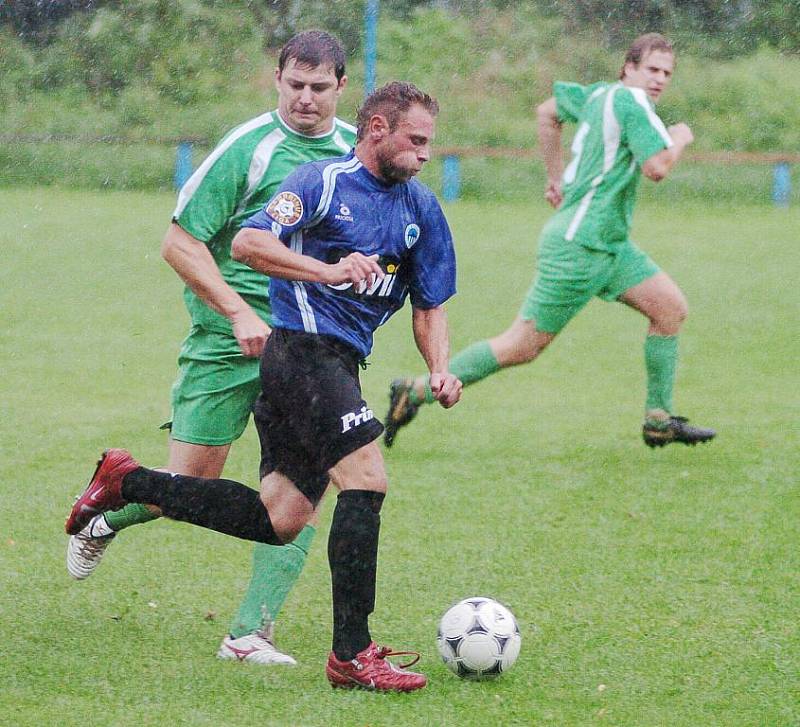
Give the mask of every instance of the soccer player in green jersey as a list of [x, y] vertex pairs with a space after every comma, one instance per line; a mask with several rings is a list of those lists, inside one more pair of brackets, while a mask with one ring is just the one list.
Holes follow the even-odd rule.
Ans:
[[[356, 129], [335, 117], [337, 102], [347, 82], [344, 51], [336, 38], [322, 31], [307, 31], [292, 37], [282, 49], [275, 74], [278, 108], [241, 124], [228, 133], [182, 188], [161, 252], [186, 284], [184, 298], [192, 324], [179, 354], [179, 372], [173, 391], [167, 471], [204, 478], [220, 478], [231, 444], [243, 434], [260, 388], [259, 358], [270, 331], [271, 313], [266, 276], [231, 258], [231, 242], [241, 223], [264, 207], [287, 175], [302, 163], [343, 155], [355, 145]], [[316, 527], [316, 513], [293, 542], [283, 547], [261, 544], [255, 545], [251, 583], [237, 615], [218, 652], [219, 657], [266, 664], [295, 664], [292, 658], [273, 647], [272, 624], [303, 567]], [[66, 564], [72, 577], [83, 579], [92, 573], [119, 530], [158, 518], [158, 509], [132, 504], [121, 510], [96, 517], [82, 532], [70, 538]]]
[[[643, 437], [648, 446], [655, 447], [677, 442], [692, 444], [713, 439], [715, 431], [688, 425], [686, 418], [673, 415], [672, 393], [678, 354], [678, 333], [687, 314], [686, 299], [677, 284], [628, 238], [640, 174], [656, 182], [665, 178], [694, 137], [684, 122], [666, 128], [653, 107], [671, 81], [674, 65], [673, 48], [662, 35], [651, 33], [637, 38], [626, 54], [619, 82], [588, 85], [555, 82], [554, 95], [537, 108], [538, 133], [547, 174], [545, 198], [557, 210], [540, 234], [537, 276], [513, 324], [499, 336], [472, 344], [452, 358], [449, 369], [466, 385], [479, 381], [504, 368], [533, 361], [592, 297], [619, 301], [642, 313], [650, 322], [644, 348], [647, 377], [647, 391]], [[399, 428], [412, 420], [421, 404], [433, 401], [427, 377], [394, 380], [390, 388], [390, 407], [385, 424], [385, 444], [391, 446]], [[560, 130], [564, 121], [577, 124], [570, 164], [563, 168]]]

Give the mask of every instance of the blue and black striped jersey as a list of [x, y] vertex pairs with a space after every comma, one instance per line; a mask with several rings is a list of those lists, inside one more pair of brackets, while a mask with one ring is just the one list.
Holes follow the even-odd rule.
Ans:
[[425, 309], [440, 306], [456, 292], [455, 257], [451, 232], [435, 195], [416, 178], [404, 183], [389, 185], [372, 175], [352, 151], [344, 157], [305, 164], [289, 175], [265, 208], [244, 222], [241, 226], [273, 231], [291, 250], [331, 264], [353, 252], [377, 256], [386, 277], [357, 291], [352, 284], [337, 285], [270, 279], [270, 295], [275, 326], [284, 328], [334, 336], [349, 343], [365, 357], [371, 352], [374, 331], [402, 306], [408, 295], [413, 306]]

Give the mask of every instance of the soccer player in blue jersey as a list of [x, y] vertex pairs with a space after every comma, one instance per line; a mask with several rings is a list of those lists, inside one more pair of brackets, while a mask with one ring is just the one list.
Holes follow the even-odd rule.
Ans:
[[374, 608], [380, 510], [388, 485], [381, 451], [376, 442], [384, 428], [361, 396], [358, 369], [372, 349], [373, 332], [411, 297], [413, 336], [429, 370], [431, 390], [441, 405], [448, 409], [460, 399], [461, 383], [448, 369], [449, 338], [444, 303], [455, 293], [455, 259], [450, 230], [435, 196], [414, 178], [429, 157], [438, 106], [435, 100], [409, 83], [393, 82], [370, 94], [359, 111], [356, 149], [344, 157], [304, 165], [290, 175], [264, 209], [244, 222], [233, 242], [233, 256], [269, 276], [274, 325], [261, 359], [261, 391], [254, 412], [262, 449], [260, 492], [229, 480], [197, 478], [142, 468], [125, 449], [106, 450], [87, 488], [71, 509], [66, 532], [78, 532], [95, 514], [134, 502], [157, 506], [165, 516], [254, 541], [275, 544], [291, 543], [316, 508], [334, 472], [339, 495], [330, 531], [328, 550], [332, 579], [334, 644], [325, 667], [331, 686], [409, 692], [425, 686], [427, 678], [386, 661], [395, 651], [375, 645], [367, 621]]

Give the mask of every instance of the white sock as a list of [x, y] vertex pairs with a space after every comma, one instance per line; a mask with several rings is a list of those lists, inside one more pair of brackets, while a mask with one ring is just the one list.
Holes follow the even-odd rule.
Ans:
[[114, 534], [116, 531], [109, 526], [104, 514], [100, 514], [93, 518], [90, 524], [89, 533], [92, 538], [99, 538]]

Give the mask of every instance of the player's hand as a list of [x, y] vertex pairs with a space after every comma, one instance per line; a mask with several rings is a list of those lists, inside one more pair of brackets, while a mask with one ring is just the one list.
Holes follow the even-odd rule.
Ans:
[[453, 406], [460, 400], [463, 386], [461, 381], [454, 375], [449, 373], [430, 373], [430, 385], [432, 393], [441, 406], [445, 408], [449, 408]]
[[558, 181], [548, 181], [545, 189], [544, 196], [546, 200], [552, 207], [556, 209], [560, 206], [563, 199], [561, 188], [561, 183]]
[[251, 357], [256, 357], [260, 356], [271, 330], [267, 325], [249, 306], [233, 316], [231, 320], [234, 335], [244, 356]]
[[362, 293], [377, 281], [384, 278], [385, 274], [377, 262], [378, 254], [368, 256], [355, 252], [341, 259], [336, 263], [329, 266], [327, 284], [336, 285], [347, 283], [352, 283], [355, 287], [355, 292]]
[[690, 144], [694, 141], [694, 136], [689, 126], [684, 123], [679, 123], [668, 127], [667, 130], [674, 142], [682, 146], [686, 146]]

